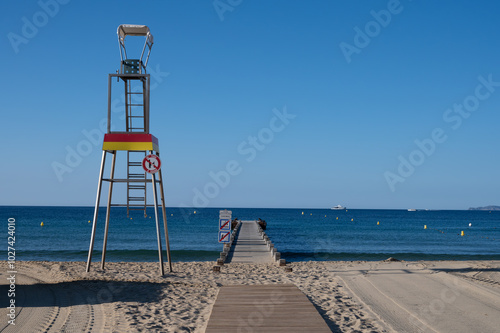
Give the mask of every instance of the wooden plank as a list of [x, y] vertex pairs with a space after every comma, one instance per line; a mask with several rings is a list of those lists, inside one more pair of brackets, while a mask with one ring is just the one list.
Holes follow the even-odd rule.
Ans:
[[220, 333], [233, 332], [303, 332], [307, 331], [320, 333], [325, 332], [331, 332], [326, 323], [309, 300], [294, 284], [276, 284], [274, 285], [252, 285], [224, 286], [220, 289], [205, 332], [209, 333], [216, 332]]
[[250, 326], [246, 326], [246, 328], [233, 328], [223, 327], [207, 328], [204, 333], [223, 333], [221, 332], [236, 333], [246, 332], [255, 333], [268, 333], [281, 332], [285, 332], [316, 333], [329, 333], [333, 332], [329, 329], [324, 331], [322, 328], [316, 327], [303, 326], [295, 327], [272, 327]]

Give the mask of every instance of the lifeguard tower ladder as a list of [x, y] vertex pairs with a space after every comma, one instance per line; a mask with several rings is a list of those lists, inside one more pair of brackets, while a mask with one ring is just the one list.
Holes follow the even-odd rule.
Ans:
[[[160, 165], [152, 165], [153, 160], [159, 161], [159, 152], [158, 139], [149, 133], [149, 125], [150, 75], [145, 72], [153, 43], [153, 37], [148, 27], [143, 25], [119, 25], [117, 32], [121, 57], [120, 70], [115, 74], [108, 74], [108, 112], [107, 133], [104, 137], [102, 158], [95, 207], [86, 271], [89, 272], [91, 263], [102, 185], [103, 181], [109, 182], [109, 186], [102, 254], [101, 269], [104, 269], [110, 213], [111, 207], [127, 207], [127, 218], [131, 210], [142, 210], [146, 218], [146, 207], [154, 207], [160, 267], [160, 274], [164, 274], [160, 227], [158, 214], [157, 183], [159, 186], [168, 262], [170, 271], [172, 271], [167, 224], [162, 175]], [[117, 131], [112, 124], [112, 112], [114, 112], [112, 102], [112, 82], [115, 78], [124, 82], [125, 113], [123, 119], [126, 123]], [[140, 36], [145, 37], [145, 42], [139, 59], [128, 59], [125, 44], [126, 36]], [[115, 164], [118, 151], [127, 151], [127, 178], [115, 178]], [[127, 189], [127, 195], [126, 204], [112, 204], [112, 192], [114, 183], [126, 183]], [[111, 168], [109, 178], [104, 178], [105, 163], [107, 154], [112, 154]], [[148, 182], [152, 183], [153, 204], [148, 204], [146, 195]], [[151, 171], [146, 172], [145, 162], [152, 167]], [[144, 159], [152, 155], [153, 159]], [[156, 170], [158, 174], [158, 179], [156, 179]]]

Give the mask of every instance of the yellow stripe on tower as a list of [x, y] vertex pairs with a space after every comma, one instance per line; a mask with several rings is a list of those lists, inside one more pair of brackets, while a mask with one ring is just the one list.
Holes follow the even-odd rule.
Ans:
[[159, 152], [159, 146], [152, 142], [105, 142], [104, 141], [102, 150], [115, 150], [132, 151], [136, 151], [153, 150], [157, 152]]

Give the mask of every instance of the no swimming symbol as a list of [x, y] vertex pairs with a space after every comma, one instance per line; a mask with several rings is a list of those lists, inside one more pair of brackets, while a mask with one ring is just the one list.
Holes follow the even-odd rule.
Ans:
[[219, 231], [219, 235], [218, 240], [219, 238], [219, 243], [229, 243], [230, 241], [230, 231]]

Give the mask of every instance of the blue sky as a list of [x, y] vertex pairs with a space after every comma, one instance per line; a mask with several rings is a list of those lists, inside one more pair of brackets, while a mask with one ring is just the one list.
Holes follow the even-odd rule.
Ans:
[[[500, 203], [500, 153], [497, 146], [500, 139], [500, 48], [498, 40], [500, 3], [496, 2], [410, 0], [392, 1], [228, 1], [95, 1], [45, 0], [4, 3], [0, 23], [0, 59], [2, 64], [1, 153], [1, 205], [94, 205], [101, 154], [101, 141], [84, 133], [97, 133], [107, 111], [107, 74], [116, 72], [120, 61], [116, 35], [118, 24], [148, 24], [155, 38], [149, 65], [154, 87], [151, 93], [151, 132], [160, 140], [167, 204], [171, 206], [325, 208], [340, 204], [353, 208], [403, 208], [458, 209]], [[80, 155], [71, 165], [66, 162], [71, 151]], [[70, 172], [56, 172], [53, 165], [65, 165]], [[125, 191], [115, 190], [117, 203]]]

